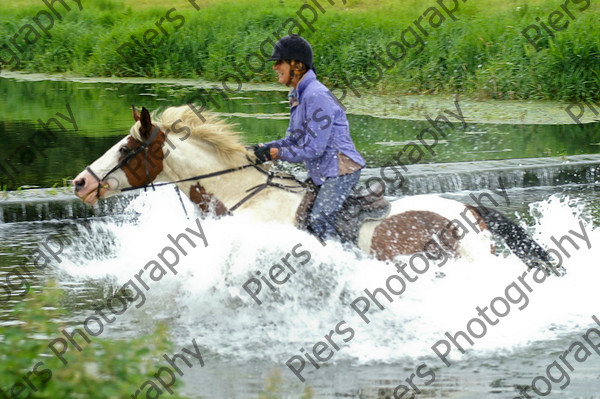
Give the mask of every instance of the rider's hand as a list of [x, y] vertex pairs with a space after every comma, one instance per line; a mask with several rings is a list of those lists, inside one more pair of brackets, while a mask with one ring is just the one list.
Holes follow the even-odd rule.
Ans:
[[271, 160], [270, 147], [265, 145], [254, 145], [253, 150], [257, 160], [256, 162], [259, 164]]

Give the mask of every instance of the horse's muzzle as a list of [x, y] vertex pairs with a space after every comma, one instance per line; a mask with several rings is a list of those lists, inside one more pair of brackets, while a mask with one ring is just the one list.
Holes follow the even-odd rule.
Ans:
[[[86, 203], [93, 205], [96, 204], [100, 196], [110, 189], [110, 185], [106, 182], [100, 182], [86, 170], [83, 170], [73, 181], [74, 194]], [[101, 190], [98, 190], [99, 186]]]

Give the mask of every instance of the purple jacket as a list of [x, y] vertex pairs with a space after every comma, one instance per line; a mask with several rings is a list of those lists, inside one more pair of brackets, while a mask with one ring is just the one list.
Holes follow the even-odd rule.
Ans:
[[298, 85], [296, 91], [298, 104], [291, 107], [289, 127], [285, 138], [265, 143], [268, 145], [279, 148], [279, 159], [290, 162], [304, 162], [309, 176], [316, 185], [321, 185], [326, 178], [339, 176], [338, 165], [338, 151], [344, 154], [362, 167], [366, 166], [364, 160], [355, 147], [349, 133], [349, 127], [345, 112], [333, 95], [324, 85], [317, 80], [313, 70], [309, 70]]

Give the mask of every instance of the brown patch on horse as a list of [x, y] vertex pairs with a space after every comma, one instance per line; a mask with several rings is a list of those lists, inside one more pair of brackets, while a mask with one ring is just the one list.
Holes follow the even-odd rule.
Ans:
[[191, 187], [189, 196], [192, 202], [196, 203], [203, 212], [208, 214], [213, 208], [217, 216], [222, 216], [228, 214], [228, 210], [225, 205], [212, 194], [207, 192], [204, 187], [198, 183]]
[[477, 222], [478, 226], [482, 231], [486, 230], [490, 230], [489, 229], [483, 218], [478, 212], [474, 206], [469, 205], [465, 204], [465, 207], [472, 213], [474, 217]]
[[[131, 187], [142, 187], [151, 183], [163, 169], [164, 152], [162, 148], [166, 139], [166, 135], [160, 130], [154, 139], [149, 145], [147, 151], [143, 150], [135, 156], [126, 164], [121, 167], [124, 172]], [[130, 152], [135, 150], [140, 147], [142, 143], [130, 135], [125, 146]], [[127, 153], [121, 153], [119, 160], [120, 161], [127, 156]]]
[[443, 234], [445, 248], [448, 253], [455, 254], [458, 241], [452, 234], [454, 227], [449, 220], [436, 213], [425, 211], [408, 211], [385, 219], [375, 228], [371, 243], [371, 250], [375, 255], [378, 260], [390, 260], [399, 255], [407, 255], [422, 252], [426, 252], [427, 243], [431, 241], [434, 235]]

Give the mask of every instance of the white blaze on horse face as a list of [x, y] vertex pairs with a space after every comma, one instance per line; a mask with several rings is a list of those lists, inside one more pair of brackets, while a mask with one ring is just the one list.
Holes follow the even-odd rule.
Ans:
[[[130, 186], [127, 180], [125, 173], [120, 169], [113, 172], [101, 183], [86, 169], [79, 173], [72, 182], [75, 187], [75, 194], [86, 203], [93, 205], [98, 202], [98, 186], [101, 185], [100, 196], [103, 198], [113, 195], [121, 190]], [[103, 178], [107, 172], [111, 170], [119, 161], [120, 156], [119, 149], [126, 144], [127, 137], [125, 137], [107, 151], [98, 159], [92, 163], [89, 167], [96, 175], [99, 178]]]

